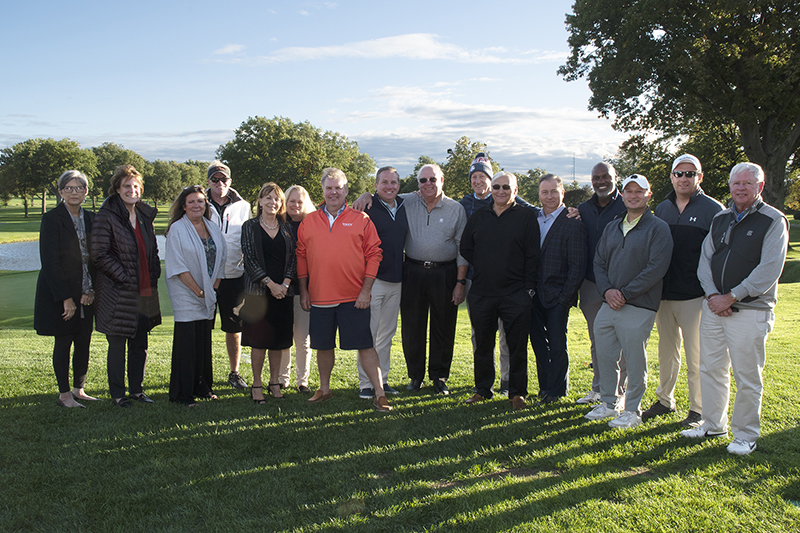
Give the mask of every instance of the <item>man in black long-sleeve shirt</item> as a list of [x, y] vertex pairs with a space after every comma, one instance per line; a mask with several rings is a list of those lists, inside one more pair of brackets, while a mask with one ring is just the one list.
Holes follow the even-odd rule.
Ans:
[[499, 318], [503, 321], [510, 354], [509, 395], [515, 410], [526, 407], [527, 383], [527, 338], [531, 309], [531, 299], [534, 293], [539, 257], [539, 228], [534, 210], [522, 207], [514, 201], [517, 190], [516, 176], [507, 172], [499, 172], [492, 179], [493, 205], [479, 209], [468, 220], [460, 243], [461, 255], [474, 266], [473, 282], [468, 298], [470, 317], [475, 334], [474, 369], [476, 393], [465, 402], [471, 404], [492, 398], [495, 374], [493, 353]]

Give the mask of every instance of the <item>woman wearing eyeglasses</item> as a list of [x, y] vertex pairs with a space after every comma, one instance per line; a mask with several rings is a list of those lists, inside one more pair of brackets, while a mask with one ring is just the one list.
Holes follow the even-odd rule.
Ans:
[[[93, 270], [89, 261], [90, 251], [89, 244], [94, 214], [83, 209], [82, 204], [87, 196], [88, 182], [86, 175], [76, 170], [68, 170], [61, 175], [57, 185], [62, 201], [42, 217], [39, 241], [42, 267], [37, 282], [34, 315], [34, 327], [39, 335], [54, 336], [53, 365], [60, 393], [56, 403], [63, 407], [85, 407], [77, 400], [88, 401], [97, 400], [83, 392], [88, 368], [90, 340], [93, 327], [94, 306]], [[73, 385], [71, 389], [69, 381], [70, 352], [72, 348]]]
[[171, 215], [166, 234], [166, 281], [175, 318], [172, 352], [172, 364], [169, 391], [170, 401], [193, 407], [195, 398], [217, 399], [212, 389], [212, 340], [211, 331], [216, 310], [216, 289], [219, 285], [225, 264], [226, 244], [219, 227], [211, 221], [210, 204], [205, 191], [200, 185], [185, 187], [171, 206]]

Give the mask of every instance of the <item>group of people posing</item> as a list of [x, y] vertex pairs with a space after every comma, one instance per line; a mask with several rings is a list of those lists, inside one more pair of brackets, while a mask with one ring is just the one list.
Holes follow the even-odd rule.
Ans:
[[[515, 174], [494, 171], [482, 152], [473, 160], [468, 176], [474, 192], [457, 202], [443, 194], [443, 172], [433, 163], [418, 171], [418, 192], [399, 194], [400, 178], [393, 166], [377, 170], [374, 194], [366, 193], [347, 205], [348, 179], [340, 169], [325, 168], [321, 178], [324, 201], [316, 210], [305, 188], [267, 183], [259, 191], [254, 219], [251, 207], [231, 186], [231, 170], [218, 160], [208, 167], [208, 187], [187, 186], [173, 203], [166, 235], [166, 279], [175, 319], [169, 399], [193, 407], [197, 398], [213, 399], [211, 336], [218, 306], [230, 364], [229, 383], [236, 388], [249, 388], [238, 371], [242, 346], [250, 347], [253, 375], [251, 400], [264, 404], [265, 392], [278, 399], [290, 382], [291, 346], [295, 346], [296, 388], [311, 395], [308, 385], [311, 350], [316, 350], [320, 384], [308, 401], [316, 404], [333, 398], [330, 386], [338, 330], [339, 348], [358, 352], [359, 395], [381, 412], [389, 411], [391, 347], [400, 314], [409, 391], [420, 391], [427, 375], [435, 394], [447, 395], [459, 305], [466, 300], [472, 328], [475, 388], [466, 405], [491, 400], [495, 391], [495, 344], [499, 332], [500, 392], [516, 410], [528, 406], [528, 341], [536, 355], [537, 404], [547, 405], [566, 397], [570, 388], [567, 326], [570, 309], [578, 302], [588, 324], [594, 378], [591, 390], [576, 402], [597, 405], [585, 417], [592, 420], [610, 419], [611, 427], [628, 428], [676, 410], [675, 392], [684, 344], [689, 385], [689, 408], [682, 433], [688, 437], [725, 437], [731, 366], [737, 382], [730, 453], [750, 454], [759, 435], [766, 337], [773, 324], [777, 285], [789, 243], [786, 217], [760, 200], [765, 178], [760, 166], [745, 162], [732, 168], [729, 181], [732, 199], [727, 209], [701, 191], [702, 167], [696, 157], [686, 154], [675, 159], [670, 176], [674, 189], [652, 214], [647, 206], [652, 194], [648, 180], [637, 173], [623, 180], [619, 191], [614, 166], [601, 162], [592, 169], [593, 196], [576, 209], [565, 207], [562, 179], [550, 173], [539, 178], [540, 209], [519, 198]], [[107, 198], [95, 217], [81, 208], [89, 183], [79, 171], [64, 172], [57, 185], [64, 201], [43, 217], [40, 239], [42, 269], [37, 286], [35, 324], [38, 334], [55, 336], [53, 362], [60, 391], [59, 405], [76, 408], [93, 399], [84, 392], [92, 327], [107, 335], [109, 388], [115, 405], [128, 408], [134, 402], [153, 402], [143, 391], [148, 331], [160, 322], [156, 282], [161, 274], [153, 225], [156, 210], [141, 201], [143, 178], [131, 165], [116, 169]], [[654, 405], [641, 411], [647, 380], [646, 345], [655, 322], [659, 333], [659, 384]], [[73, 346], [73, 388], [69, 388], [69, 358]], [[125, 396], [125, 347], [130, 394]], [[262, 378], [266, 361], [270, 375], [265, 389]]]

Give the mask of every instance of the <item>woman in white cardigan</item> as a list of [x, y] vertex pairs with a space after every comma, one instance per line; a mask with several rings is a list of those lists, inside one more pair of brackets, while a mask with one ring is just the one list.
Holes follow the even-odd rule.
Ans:
[[218, 285], [225, 264], [226, 244], [218, 227], [210, 221], [209, 201], [203, 188], [197, 185], [184, 188], [171, 207], [171, 216], [166, 235], [166, 282], [173, 308], [175, 324], [174, 329], [169, 400], [192, 407], [196, 398], [217, 399], [212, 389], [212, 351], [211, 334], [216, 306], [216, 294], [214, 290]]

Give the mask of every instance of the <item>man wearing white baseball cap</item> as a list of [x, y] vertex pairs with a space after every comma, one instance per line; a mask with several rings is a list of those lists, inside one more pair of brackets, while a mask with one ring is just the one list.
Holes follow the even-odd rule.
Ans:
[[[662, 289], [662, 280], [669, 266], [673, 247], [669, 226], [651, 213], [647, 205], [653, 193], [645, 176], [634, 174], [623, 181], [621, 190], [627, 212], [621, 219], [610, 223], [606, 226], [598, 244], [594, 260], [594, 271], [597, 288], [604, 301], [594, 323], [594, 332], [599, 368], [601, 403], [584, 417], [591, 420], [613, 418], [608, 425], [617, 428], [631, 428], [641, 423], [640, 410], [641, 400], [646, 389], [647, 372], [646, 347], [660, 302]], [[624, 352], [628, 375], [628, 384], [623, 407], [618, 392], [620, 352]]]
[[682, 423], [683, 427], [697, 427], [702, 419], [702, 403], [700, 379], [700, 323], [704, 293], [697, 275], [703, 240], [708, 233], [713, 217], [724, 208], [718, 201], [706, 195], [700, 186], [703, 176], [701, 162], [692, 154], [682, 154], [674, 160], [670, 177], [674, 190], [655, 208], [655, 215], [669, 224], [674, 244], [670, 265], [663, 282], [662, 302], [656, 315], [656, 324], [659, 335], [658, 351], [659, 365], [659, 386], [656, 391], [657, 401], [642, 414], [643, 421], [676, 411], [676, 403], [674, 394], [681, 365], [681, 343], [684, 348], [687, 368], [689, 411]]

